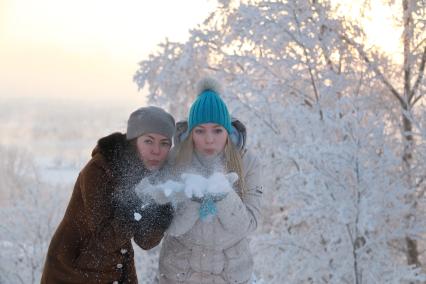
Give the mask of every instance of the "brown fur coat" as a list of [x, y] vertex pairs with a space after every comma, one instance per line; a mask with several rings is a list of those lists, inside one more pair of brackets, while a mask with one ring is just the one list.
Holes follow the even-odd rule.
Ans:
[[133, 188], [148, 172], [137, 156], [134, 148], [126, 139], [124, 134], [115, 133], [99, 140], [97, 145], [92, 154], [92, 158], [79, 174], [69, 203], [63, 219], [52, 238], [48, 251], [41, 281], [42, 284], [55, 283], [115, 283], [138, 283], [134, 263], [134, 254], [131, 243], [131, 237], [142, 249], [149, 249], [155, 247], [161, 240], [165, 230], [171, 222], [172, 214], [171, 206], [150, 205], [150, 211], [140, 212], [143, 218], [137, 222], [132, 214], [142, 207], [140, 201], [135, 194]]

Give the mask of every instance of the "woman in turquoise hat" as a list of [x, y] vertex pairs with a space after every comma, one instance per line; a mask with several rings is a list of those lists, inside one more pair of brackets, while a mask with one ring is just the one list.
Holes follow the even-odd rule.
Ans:
[[[261, 215], [262, 192], [260, 168], [257, 158], [245, 148], [246, 132], [244, 125], [237, 120], [232, 120], [226, 105], [220, 96], [222, 92], [217, 82], [211, 79], [205, 79], [199, 83], [198, 96], [190, 108], [188, 120], [178, 123], [175, 139], [175, 149], [173, 167], [181, 173], [183, 178], [202, 176], [205, 183], [198, 182], [192, 183], [194, 195], [178, 204], [173, 221], [163, 241], [159, 260], [160, 284], [175, 283], [248, 283], [252, 276], [253, 262], [247, 237], [257, 228]], [[203, 187], [213, 188], [214, 192], [207, 192]], [[184, 190], [188, 194], [188, 187]]]

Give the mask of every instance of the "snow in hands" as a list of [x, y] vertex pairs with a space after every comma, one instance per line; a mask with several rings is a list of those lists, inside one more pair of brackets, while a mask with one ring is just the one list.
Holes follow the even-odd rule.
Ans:
[[199, 174], [187, 173], [182, 173], [180, 181], [167, 180], [166, 182], [158, 184], [152, 184], [146, 179], [142, 180], [135, 189], [137, 195], [141, 198], [146, 195], [152, 198], [156, 203], [163, 204], [170, 202], [175, 205], [187, 199], [201, 199], [207, 196], [221, 196], [225, 195], [233, 190], [233, 185], [238, 179], [238, 175], [233, 172], [226, 174], [219, 172], [215, 172], [207, 178]]

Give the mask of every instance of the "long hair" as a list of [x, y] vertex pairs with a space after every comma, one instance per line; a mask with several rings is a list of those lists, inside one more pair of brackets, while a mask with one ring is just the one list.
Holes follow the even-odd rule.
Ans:
[[[225, 169], [227, 173], [231, 172], [235, 172], [239, 178], [236, 183], [237, 192], [242, 199], [245, 192], [245, 183], [243, 179], [243, 166], [241, 153], [239, 152], [230, 140], [228, 135], [224, 150], [225, 162]], [[176, 148], [176, 153], [174, 165], [174, 172], [176, 173], [181, 171], [189, 167], [192, 162], [194, 151], [194, 146], [192, 138], [192, 130], [191, 133], [187, 136], [185, 140], [180, 143]]]

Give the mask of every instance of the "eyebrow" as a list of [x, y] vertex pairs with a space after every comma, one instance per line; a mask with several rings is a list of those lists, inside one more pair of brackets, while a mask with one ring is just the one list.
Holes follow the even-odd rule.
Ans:
[[[222, 126], [218, 124], [214, 124], [213, 127], [215, 128], [222, 127]], [[195, 127], [203, 128], [207, 128], [201, 125], [199, 125]]]
[[[171, 139], [165, 138], [164, 138], [159, 141], [161, 142], [165, 142], [163, 141], [171, 142]], [[156, 138], [150, 135], [147, 135], [147, 137], [153, 140], [156, 140]]]

